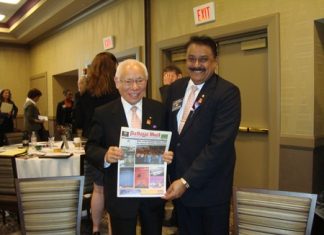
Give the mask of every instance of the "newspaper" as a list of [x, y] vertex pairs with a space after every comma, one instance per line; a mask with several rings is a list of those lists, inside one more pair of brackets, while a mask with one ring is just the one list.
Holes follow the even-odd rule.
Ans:
[[48, 121], [48, 117], [46, 116], [38, 115], [38, 119], [41, 120]]
[[162, 156], [165, 151], [168, 150], [171, 138], [171, 132], [139, 129], [122, 127], [120, 137], [120, 147], [124, 153], [123, 160], [119, 160], [118, 165], [117, 197], [159, 197], [163, 196], [166, 190], [166, 172], [167, 168]]

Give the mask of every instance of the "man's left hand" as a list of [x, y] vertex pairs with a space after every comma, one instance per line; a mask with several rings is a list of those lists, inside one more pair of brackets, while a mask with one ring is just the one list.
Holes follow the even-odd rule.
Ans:
[[176, 199], [181, 197], [186, 190], [187, 189], [183, 183], [182, 183], [180, 179], [179, 179], [175, 181], [170, 185], [165, 194], [162, 198], [166, 200], [171, 200]]

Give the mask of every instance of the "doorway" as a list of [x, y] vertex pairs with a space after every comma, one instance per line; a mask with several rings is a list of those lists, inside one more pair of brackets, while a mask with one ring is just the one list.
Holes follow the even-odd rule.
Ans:
[[[208, 35], [215, 39], [219, 45], [219, 65], [217, 73], [221, 76], [237, 85], [241, 89], [242, 105], [242, 120], [239, 134], [236, 141], [237, 159], [235, 174], [234, 184], [238, 186], [278, 189], [279, 185], [279, 149], [280, 123], [279, 114], [280, 110], [279, 63], [279, 19], [277, 15], [272, 15], [267, 17], [263, 17], [246, 22], [241, 22], [231, 25], [208, 30], [202, 32], [198, 32], [199, 35]], [[184, 46], [191, 35], [187, 36], [168, 41], [164, 41], [157, 45], [157, 54], [161, 56], [155, 60], [160, 72], [163, 67], [173, 62], [185, 71], [185, 53]], [[159, 80], [156, 84], [160, 84]]]
[[52, 89], [53, 97], [53, 115], [54, 117], [51, 123], [53, 125], [49, 126], [49, 130], [52, 135], [55, 135], [56, 118], [56, 114], [57, 104], [64, 99], [63, 91], [67, 89], [70, 89], [74, 95], [78, 92], [78, 88], [77, 83], [79, 74], [77, 69], [69, 71], [53, 75], [53, 91]]

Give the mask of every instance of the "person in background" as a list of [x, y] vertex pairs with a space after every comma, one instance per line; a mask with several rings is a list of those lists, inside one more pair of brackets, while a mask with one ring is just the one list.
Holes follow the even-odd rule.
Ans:
[[[56, 111], [56, 127], [58, 132], [62, 134], [66, 134], [69, 133], [69, 135], [73, 134], [72, 133], [72, 123], [73, 101], [73, 94], [71, 90], [67, 89], [63, 91], [63, 95], [66, 96], [64, 100], [58, 103]], [[70, 138], [67, 139], [71, 139], [72, 136], [69, 136]]]
[[73, 109], [72, 116], [72, 125], [73, 133], [76, 133], [77, 136], [80, 137], [82, 136], [82, 129], [77, 130], [79, 131], [77, 134], [76, 122], [76, 107], [80, 99], [80, 98], [85, 92], [86, 91], [87, 79], [86, 75], [81, 75], [78, 80], [77, 83], [78, 88], [78, 92], [75, 93]]
[[[86, 88], [84, 93], [79, 98], [76, 105], [75, 116], [76, 128], [82, 130], [82, 133], [85, 138], [89, 137], [91, 122], [95, 108], [110, 102], [120, 97], [114, 81], [115, 74], [118, 63], [117, 59], [112, 53], [106, 52], [102, 52], [95, 56], [88, 71]], [[93, 167], [94, 187], [91, 202], [91, 211], [93, 226], [93, 234], [100, 234], [99, 229], [104, 210], [103, 174], [103, 172]], [[86, 161], [88, 158], [88, 152], [86, 155]]]
[[182, 73], [180, 69], [177, 66], [173, 65], [168, 65], [170, 66], [166, 66], [163, 70], [163, 86], [160, 87], [160, 94], [162, 99], [162, 103], [165, 103], [166, 101], [168, 91], [170, 84], [171, 84], [178, 79], [182, 78]]
[[[134, 59], [127, 59], [120, 63], [117, 69], [115, 80], [116, 85], [121, 95], [121, 98], [101, 107], [96, 109], [92, 123], [93, 123], [86, 147], [86, 153], [91, 163], [97, 167], [104, 170], [105, 206], [110, 215], [113, 235], [136, 235], [137, 215], [141, 224], [141, 235], [161, 235], [162, 230], [163, 210], [164, 201], [160, 198], [123, 198], [117, 197], [117, 162], [122, 159], [123, 152], [119, 145], [120, 131], [123, 126], [127, 127], [147, 129], [166, 130], [165, 108], [161, 103], [144, 97], [147, 85], [148, 73], [144, 64]], [[167, 163], [171, 162], [173, 156], [171, 152], [165, 152], [162, 157]], [[132, 114], [134, 108], [138, 122], [133, 121]], [[153, 120], [149, 122], [146, 120]]]
[[174, 160], [171, 166], [171, 176], [172, 182], [165, 195], [166, 200], [176, 199], [178, 219], [179, 235], [207, 235], [211, 234], [224, 235], [229, 235], [229, 224], [230, 204], [236, 155], [234, 143], [237, 135], [241, 117], [241, 107], [240, 92], [237, 86], [223, 79], [214, 72], [217, 66], [217, 46], [212, 38], [205, 36], [193, 36], [186, 45], [186, 64], [189, 73], [189, 77], [177, 80], [170, 87], [167, 102], [167, 106], [169, 117], [169, 128], [172, 132], [172, 137], [170, 148], [174, 153]]
[[4, 133], [13, 132], [14, 130], [14, 119], [16, 118], [18, 111], [18, 109], [14, 102], [13, 103], [12, 98], [11, 91], [8, 89], [3, 89], [0, 94], [0, 127], [2, 132]]
[[37, 108], [37, 103], [42, 95], [41, 91], [35, 88], [29, 90], [27, 96], [26, 101], [23, 107], [24, 111], [24, 123], [25, 129], [28, 133], [30, 137], [33, 130], [36, 134], [38, 140], [43, 141], [48, 141], [48, 133], [45, 129], [43, 123], [44, 125], [45, 120], [39, 118], [40, 113], [38, 107]]

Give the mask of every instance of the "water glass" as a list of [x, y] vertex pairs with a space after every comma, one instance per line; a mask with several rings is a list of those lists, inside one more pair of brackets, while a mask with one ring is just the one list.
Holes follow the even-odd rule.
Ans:
[[81, 142], [81, 138], [79, 137], [74, 137], [73, 141], [75, 148], [80, 150], [81, 148], [82, 143]]
[[55, 139], [54, 135], [53, 137], [48, 137], [48, 142], [49, 148], [54, 148]]

